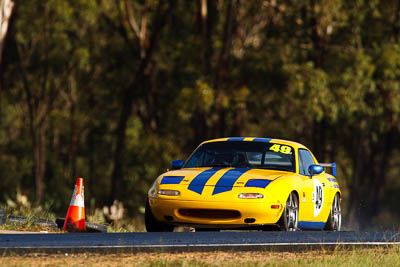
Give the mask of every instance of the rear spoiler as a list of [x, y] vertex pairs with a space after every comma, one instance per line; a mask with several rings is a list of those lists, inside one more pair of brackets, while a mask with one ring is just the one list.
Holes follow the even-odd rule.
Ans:
[[332, 169], [332, 174], [335, 178], [336, 176], [336, 163], [334, 162], [332, 163], [320, 163], [319, 165], [325, 168], [327, 167], [331, 167]]

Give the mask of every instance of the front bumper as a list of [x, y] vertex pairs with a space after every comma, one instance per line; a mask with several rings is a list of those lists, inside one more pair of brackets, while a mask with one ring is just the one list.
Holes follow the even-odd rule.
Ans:
[[[149, 203], [154, 217], [159, 221], [167, 222], [171, 224], [180, 225], [200, 225], [203, 227], [209, 227], [218, 226], [222, 228], [229, 228], [239, 226], [244, 227], [254, 225], [276, 224], [281, 216], [283, 209], [283, 205], [279, 202], [271, 202], [264, 199], [260, 200], [256, 199], [233, 202], [194, 201], [186, 201], [182, 200], [159, 198], [149, 198]], [[231, 214], [235, 214], [235, 216], [213, 216], [220, 211]], [[200, 212], [193, 213], [182, 212], [186, 210], [196, 210]], [[279, 208], [271, 208], [272, 205], [279, 205]], [[205, 210], [204, 214], [200, 213]]]

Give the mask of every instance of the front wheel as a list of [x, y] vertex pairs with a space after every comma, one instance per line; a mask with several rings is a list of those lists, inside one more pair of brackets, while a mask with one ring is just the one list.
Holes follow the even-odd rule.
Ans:
[[167, 223], [160, 222], [155, 219], [153, 215], [149, 204], [149, 200], [147, 199], [146, 198], [145, 211], [145, 223], [146, 231], [149, 232], [171, 232], [174, 230], [174, 226], [166, 224]]
[[285, 207], [280, 219], [279, 219], [278, 223], [282, 231], [297, 231], [298, 229], [298, 223], [299, 203], [298, 198], [295, 192], [291, 192], [286, 203]]
[[341, 227], [341, 212], [340, 199], [339, 194], [336, 194], [332, 204], [331, 210], [325, 227], [325, 230], [332, 231], [340, 231]]

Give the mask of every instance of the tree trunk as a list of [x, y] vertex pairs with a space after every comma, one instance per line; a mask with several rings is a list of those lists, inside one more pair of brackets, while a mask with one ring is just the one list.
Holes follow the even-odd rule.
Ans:
[[216, 12], [215, 1], [211, 0], [201, 0], [201, 4], [202, 26], [203, 35], [204, 49], [204, 63], [203, 61], [204, 73], [209, 76], [212, 72], [213, 45], [212, 39], [212, 35], [215, 25], [216, 16], [215, 14]]
[[400, 36], [399, 37], [400, 33], [400, 1], [397, 2], [397, 8], [396, 6], [394, 17], [392, 30], [392, 34], [395, 40], [398, 41]]
[[352, 177], [349, 183], [348, 212], [346, 220], [349, 227], [356, 230], [360, 228], [360, 219], [362, 206], [365, 205], [361, 202], [362, 196], [360, 185], [363, 178], [363, 171], [366, 167], [366, 158], [368, 158], [368, 148], [367, 123], [364, 119], [360, 123], [360, 128], [356, 129], [352, 129], [352, 136], [348, 140], [348, 147], [347, 153], [352, 159], [352, 166], [353, 170]]
[[42, 88], [41, 97], [37, 97], [31, 85], [35, 86], [29, 82], [27, 72], [22, 61], [21, 53], [17, 49], [18, 65], [23, 84], [23, 89], [26, 95], [26, 103], [28, 111], [29, 130], [32, 142], [33, 164], [33, 170], [32, 170], [35, 183], [35, 195], [37, 204], [42, 204], [44, 196], [44, 180], [46, 164], [46, 120], [52, 109], [53, 103], [58, 91], [53, 91], [49, 93], [45, 93], [45, 86]]
[[5, 63], [2, 56], [5, 49], [7, 37], [7, 33], [10, 27], [12, 27], [13, 17], [15, 16], [10, 16], [13, 14], [14, 4], [14, 0], [0, 0], [0, 93], [3, 87], [3, 73], [6, 69]]
[[149, 42], [149, 45], [145, 53], [144, 57], [140, 60], [140, 64], [135, 76], [134, 80], [131, 86], [127, 87], [125, 91], [120, 115], [116, 131], [116, 143], [114, 155], [114, 165], [111, 183], [111, 190], [109, 199], [109, 203], [112, 204], [114, 200], [118, 199], [120, 194], [123, 175], [124, 160], [126, 131], [128, 119], [131, 117], [133, 102], [136, 96], [135, 92], [141, 87], [145, 78], [145, 72], [153, 55], [155, 48], [157, 44], [162, 30], [166, 23], [167, 17], [170, 13], [175, 3], [175, 0], [170, 0], [169, 2], [168, 8], [164, 9], [165, 2], [160, 0], [158, 8], [154, 17], [154, 30]]
[[229, 68], [228, 63], [228, 59], [231, 46], [233, 31], [233, 20], [236, 14], [234, 13], [236, 6], [233, 1], [228, 1], [223, 31], [222, 40], [222, 46], [219, 52], [217, 63], [215, 67], [215, 79], [214, 83], [215, 95], [215, 102], [213, 108], [213, 112], [218, 115], [218, 120], [214, 122], [214, 126], [212, 132], [212, 137], [221, 137], [227, 135], [226, 128], [227, 130], [226, 119], [226, 112], [222, 104], [226, 95], [225, 88], [222, 88], [222, 85], [227, 73]]
[[2, 61], [2, 54], [4, 43], [5, 38], [7, 33], [9, 23], [12, 13], [14, 6], [14, 1], [12, 0], [0, 0], [0, 65]]
[[44, 180], [46, 161], [46, 146], [45, 129], [44, 125], [41, 125], [35, 129], [34, 138], [35, 140], [33, 148], [34, 160], [34, 172], [35, 176], [36, 196], [36, 203], [40, 205], [43, 201], [44, 193]]

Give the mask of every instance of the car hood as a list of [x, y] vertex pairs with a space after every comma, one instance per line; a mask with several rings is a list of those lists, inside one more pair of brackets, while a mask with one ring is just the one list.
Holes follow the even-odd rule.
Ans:
[[240, 186], [244, 186], [251, 180], [266, 180], [271, 181], [276, 179], [283, 175], [287, 174], [289, 172], [284, 171], [242, 168], [220, 168], [214, 167], [215, 168], [206, 167], [204, 168], [190, 168], [171, 171], [165, 173], [161, 175], [160, 184], [176, 184], [194, 186]]

